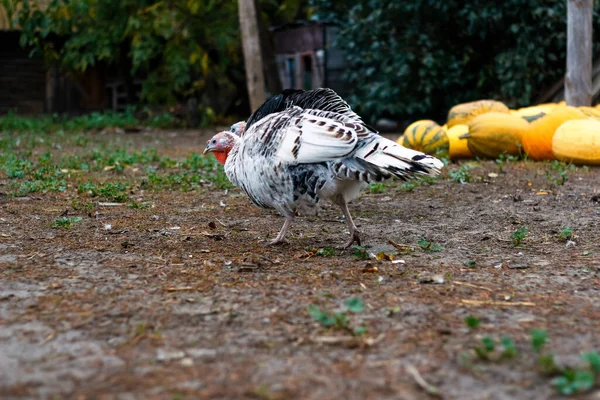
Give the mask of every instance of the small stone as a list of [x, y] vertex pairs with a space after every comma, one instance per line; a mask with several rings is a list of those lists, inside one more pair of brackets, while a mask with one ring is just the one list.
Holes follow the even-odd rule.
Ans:
[[197, 348], [191, 348], [186, 350], [187, 355], [191, 357], [196, 358], [211, 359], [216, 358], [217, 354], [217, 351], [213, 349]]
[[163, 349], [157, 349], [157, 354], [156, 359], [161, 362], [166, 361], [171, 361], [180, 359], [184, 357], [185, 357], [185, 353], [182, 351], [177, 350], [175, 351], [170, 351]]
[[183, 358], [180, 363], [181, 363], [182, 366], [188, 367], [193, 366], [194, 363], [192, 359], [190, 358]]

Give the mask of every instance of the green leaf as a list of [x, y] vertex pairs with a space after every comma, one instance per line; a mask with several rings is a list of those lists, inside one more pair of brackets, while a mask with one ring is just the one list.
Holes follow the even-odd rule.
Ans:
[[495, 349], [495, 343], [493, 339], [487, 336], [482, 338], [482, 344], [484, 345], [484, 349], [489, 353], [489, 352], [493, 352]]
[[356, 336], [360, 336], [364, 335], [367, 331], [367, 328], [364, 326], [360, 326], [355, 328], [354, 329], [354, 333]]
[[544, 354], [539, 356], [538, 360], [538, 364], [541, 370], [541, 372], [547, 375], [551, 375], [555, 374], [561, 370], [558, 367], [555, 362], [553, 354]]
[[480, 324], [480, 319], [471, 315], [465, 318], [465, 322], [468, 327], [472, 329], [476, 329]]
[[596, 373], [600, 373], [600, 355], [596, 352], [590, 352], [582, 354], [582, 359], [586, 361], [590, 364], [591, 369]]
[[547, 332], [548, 331], [544, 330], [535, 329], [531, 331], [531, 343], [533, 348], [535, 352], [540, 353], [546, 344], [548, 340], [547, 336]]
[[515, 345], [514, 341], [508, 337], [505, 336], [501, 338], [501, 343], [504, 349], [501, 355], [502, 358], [512, 358], [516, 356], [518, 352]]
[[346, 302], [346, 306], [349, 311], [355, 313], [359, 313], [363, 311], [364, 309], [364, 303], [361, 299], [357, 298], [352, 298], [347, 301]]

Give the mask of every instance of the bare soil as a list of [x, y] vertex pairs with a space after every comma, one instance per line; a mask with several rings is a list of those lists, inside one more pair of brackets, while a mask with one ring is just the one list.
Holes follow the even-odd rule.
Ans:
[[[20, 198], [3, 195], [0, 200], [0, 399], [419, 399], [440, 397], [450, 399], [543, 399], [559, 397], [547, 376], [541, 373], [530, 343], [531, 329], [547, 329], [550, 340], [544, 351], [554, 354], [559, 365], [579, 365], [581, 352], [600, 349], [600, 198], [600, 170], [579, 168], [568, 173], [568, 181], [561, 186], [548, 180], [549, 164], [509, 161], [501, 171], [493, 161], [483, 161], [471, 169], [472, 181], [462, 184], [448, 179], [447, 173], [436, 183], [417, 186], [413, 191], [398, 190], [400, 183], [389, 184], [381, 193], [366, 193], [350, 205], [368, 253], [384, 252], [405, 263], [356, 257], [353, 248], [320, 255], [316, 250], [337, 247], [347, 240], [346, 225], [338, 208], [330, 207], [318, 217], [297, 219], [290, 232], [288, 245], [268, 249], [263, 244], [276, 235], [284, 219], [275, 213], [254, 207], [240, 191], [205, 188], [194, 192], [137, 191], [130, 196], [153, 204], [149, 209], [133, 209], [123, 205], [97, 205], [92, 213], [73, 209], [69, 193], [38, 194]], [[203, 149], [205, 134], [189, 131], [139, 136], [138, 145], [155, 145], [161, 153], [181, 158]], [[346, 300], [357, 297], [364, 301], [365, 311], [349, 315], [348, 327], [366, 326], [367, 333], [357, 337], [348, 330], [323, 327], [306, 312], [310, 303], [332, 312], [343, 310]], [[513, 338], [519, 353], [514, 359], [481, 361], [473, 352], [484, 336]], [[53, 229], [52, 223], [62, 215], [83, 217], [70, 229]], [[528, 232], [521, 246], [514, 246], [510, 235], [521, 226]], [[469, 329], [463, 319], [472, 315], [482, 320], [478, 329]], [[576, 236], [562, 241], [557, 235], [567, 225]], [[417, 245], [421, 237], [434, 244], [427, 250]], [[586, 394], [584, 398], [600, 398], [598, 391]], [[101, 179], [111, 179], [110, 170]]]

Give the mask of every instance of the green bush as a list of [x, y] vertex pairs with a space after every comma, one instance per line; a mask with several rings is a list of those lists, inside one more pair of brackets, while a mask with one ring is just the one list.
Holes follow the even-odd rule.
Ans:
[[[383, 116], [415, 120], [424, 117], [444, 120], [450, 107], [457, 103], [487, 98], [500, 100], [512, 107], [530, 105], [542, 93], [564, 75], [566, 62], [566, 2], [562, 0], [537, 0], [477, 1], [471, 2], [439, 0], [392, 1], [388, 0], [344, 0], [333, 3], [326, 0], [310, 0], [314, 19], [325, 19], [339, 22], [341, 30], [337, 43], [345, 51], [347, 66], [345, 79], [351, 90], [348, 100], [359, 113], [369, 120]], [[600, 32], [600, 16], [598, 2], [594, 1], [594, 34], [597, 39]], [[594, 39], [594, 50], [600, 49], [600, 41]]]

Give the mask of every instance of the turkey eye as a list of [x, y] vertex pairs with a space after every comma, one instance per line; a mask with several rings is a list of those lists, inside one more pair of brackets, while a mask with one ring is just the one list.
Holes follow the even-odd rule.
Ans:
[[216, 139], [213, 139], [211, 143], [214, 144], [216, 144]]

